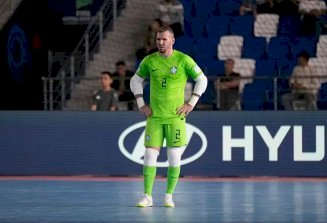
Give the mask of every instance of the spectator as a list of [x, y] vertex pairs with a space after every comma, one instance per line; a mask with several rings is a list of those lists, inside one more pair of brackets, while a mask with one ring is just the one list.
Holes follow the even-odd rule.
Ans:
[[215, 81], [215, 86], [217, 93], [219, 90], [219, 96], [220, 106], [216, 105], [220, 107], [220, 110], [237, 110], [237, 102], [239, 98], [239, 94], [240, 74], [233, 71], [235, 62], [233, 59], [227, 59], [224, 64], [225, 66], [224, 77], [220, 78], [220, 82], [219, 80]]
[[257, 11], [258, 15], [260, 13], [269, 13], [276, 14], [277, 12], [276, 5], [274, 1], [275, 0], [265, 0], [264, 3], [260, 4], [257, 5]]
[[257, 14], [257, 10], [256, 1], [254, 0], [243, 0], [240, 7], [240, 15], [248, 15], [248, 14], [252, 15], [256, 15]]
[[135, 74], [131, 71], [127, 70], [126, 65], [124, 61], [119, 61], [115, 64], [116, 66], [116, 71], [113, 75], [114, 79], [112, 88], [113, 87], [118, 93], [118, 98], [119, 102], [127, 102], [128, 111], [129, 110], [133, 110], [134, 100], [134, 96], [130, 89], [130, 78]]
[[[315, 100], [318, 89], [320, 85], [318, 78], [313, 76], [317, 76], [317, 72], [315, 68], [308, 65], [309, 59], [309, 55], [306, 51], [302, 51], [298, 57], [298, 65], [294, 67], [291, 80], [290, 78], [290, 85], [293, 92], [286, 94], [282, 96], [282, 102], [286, 110], [294, 110], [293, 105], [294, 100], [305, 100], [305, 110], [315, 110]], [[306, 76], [308, 78], [302, 78]]]
[[114, 90], [111, 87], [112, 82], [113, 84], [113, 80], [111, 76], [111, 73], [107, 71], [103, 71], [101, 74], [101, 84], [102, 88], [99, 90], [94, 92], [93, 95], [93, 103], [91, 106], [91, 110], [94, 111], [113, 111], [117, 110], [118, 106], [117, 100], [115, 96]]
[[163, 21], [164, 25], [168, 25], [173, 29], [175, 36], [176, 37], [177, 37], [183, 34], [184, 14], [184, 9], [182, 4], [177, 0], [164, 0], [164, 1], [160, 3], [157, 7], [156, 12], [156, 18], [158, 18], [162, 21]]
[[140, 61], [146, 56], [157, 51], [156, 38], [156, 34], [158, 30], [163, 24], [161, 20], [159, 19], [155, 19], [149, 26], [146, 36], [143, 48], [137, 50], [136, 55], [137, 59]]
[[299, 2], [296, 0], [283, 0], [281, 1], [276, 3], [277, 11], [280, 16], [286, 15], [287, 16], [299, 16], [299, 12], [298, 8]]

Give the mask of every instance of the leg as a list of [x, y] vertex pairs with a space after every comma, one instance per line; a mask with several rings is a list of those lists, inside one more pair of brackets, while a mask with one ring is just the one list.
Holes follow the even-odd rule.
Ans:
[[172, 195], [178, 182], [180, 171], [181, 156], [184, 150], [184, 146], [186, 145], [186, 128], [185, 119], [177, 118], [174, 123], [166, 126], [167, 150], [167, 154], [169, 165], [167, 173], [167, 183], [165, 203], [164, 205], [167, 207], [174, 207], [174, 204], [172, 200]]
[[306, 102], [306, 110], [316, 110], [316, 108], [315, 103], [316, 103], [315, 99], [315, 95], [312, 93], [305, 93], [304, 96], [304, 98]]
[[146, 148], [144, 156], [144, 164], [143, 168], [144, 184], [144, 194], [141, 199], [137, 205], [139, 207], [145, 207], [152, 206], [152, 190], [156, 174], [156, 166], [157, 158], [159, 154], [160, 147], [162, 146], [163, 140], [163, 125], [151, 122], [148, 118], [145, 133], [145, 146]]
[[282, 102], [285, 109], [286, 110], [293, 110], [293, 105], [292, 103], [294, 99], [293, 93], [286, 93], [288, 94], [284, 94], [282, 97]]

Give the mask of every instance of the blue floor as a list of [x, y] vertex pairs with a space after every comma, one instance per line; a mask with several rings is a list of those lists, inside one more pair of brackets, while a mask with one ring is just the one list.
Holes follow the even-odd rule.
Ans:
[[64, 181], [20, 181], [2, 180], [0, 184], [0, 222], [77, 222], [81, 223], [88, 222], [195, 222], [304, 222], [308, 223], [315, 222], [327, 222], [327, 182], [213, 182], [197, 182], [181, 181], [177, 187], [174, 198], [176, 208], [166, 208], [162, 206], [163, 197], [165, 189], [165, 182], [156, 182], [154, 188], [154, 207], [142, 209], [134, 206], [139, 198], [142, 191], [142, 181], [100, 182], [90, 181], [86, 182]]

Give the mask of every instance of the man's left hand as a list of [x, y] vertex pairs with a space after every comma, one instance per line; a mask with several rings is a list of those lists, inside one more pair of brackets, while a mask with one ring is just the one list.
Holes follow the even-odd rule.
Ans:
[[182, 107], [180, 107], [177, 111], [177, 115], [180, 115], [185, 114], [186, 117], [191, 111], [192, 111], [194, 107], [191, 105], [187, 103], [184, 103]]

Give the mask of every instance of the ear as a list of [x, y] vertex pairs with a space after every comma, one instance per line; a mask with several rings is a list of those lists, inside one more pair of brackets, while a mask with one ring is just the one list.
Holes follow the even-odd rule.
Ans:
[[175, 42], [175, 38], [173, 38], [172, 41], [173, 45]]

